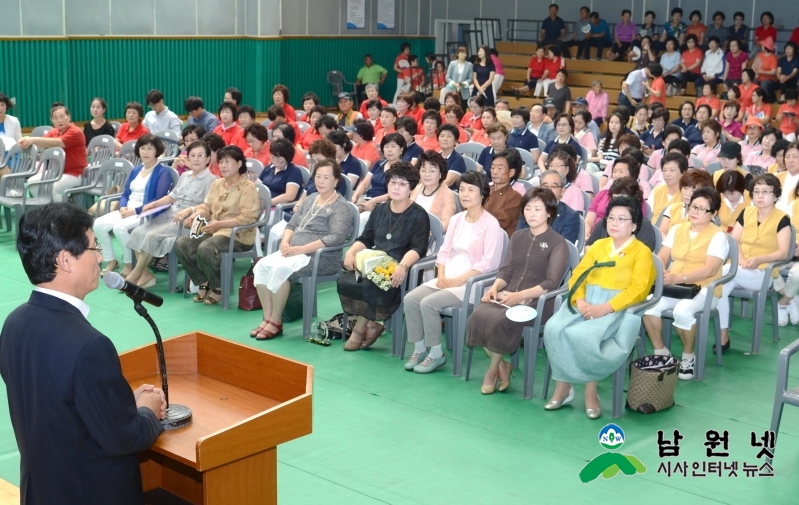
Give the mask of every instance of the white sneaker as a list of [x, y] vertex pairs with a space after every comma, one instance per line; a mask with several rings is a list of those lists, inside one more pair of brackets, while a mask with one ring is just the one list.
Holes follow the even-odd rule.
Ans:
[[787, 305], [787, 310], [789, 317], [790, 322], [793, 326], [799, 324], [799, 307], [796, 302], [797, 297], [795, 297], [789, 301]]
[[695, 358], [688, 359], [682, 359], [679, 370], [678, 377], [681, 380], [691, 380], [694, 378]]
[[789, 319], [789, 314], [788, 307], [783, 305], [778, 305], [778, 325], [782, 327], [787, 326]]

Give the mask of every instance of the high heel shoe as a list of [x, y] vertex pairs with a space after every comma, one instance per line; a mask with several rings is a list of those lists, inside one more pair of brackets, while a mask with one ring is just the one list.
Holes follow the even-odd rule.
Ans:
[[503, 361], [500, 365], [500, 370], [506, 363], [508, 368], [507, 379], [506, 381], [502, 381], [500, 376], [498, 390], [500, 392], [504, 392], [510, 387], [511, 383], [510, 377], [516, 377], [513, 373], [512, 364], [507, 362]]
[[[722, 344], [721, 348], [722, 354], [727, 351], [730, 347], [731, 343], [731, 339], [727, 339], [729, 340], [724, 344]], [[714, 343], [713, 348], [713, 352], [715, 355], [717, 351], [717, 347]]]
[[565, 399], [561, 400], [551, 400], [543, 407], [547, 410], [556, 410], [560, 408], [564, 405], [569, 404], [573, 401], [574, 397], [574, 390], [571, 386], [569, 393]]
[[481, 394], [486, 395], [493, 394], [496, 390], [498, 381], [499, 381], [498, 373], [497, 373], [490, 385], [486, 385], [486, 381], [485, 379], [482, 387], [481, 388]]
[[[595, 409], [586, 408], [586, 414], [588, 418], [593, 419], [598, 419], [601, 415], [601, 407], [598, 407]], [[599, 399], [597, 394], [597, 401], [599, 404]]]
[[361, 346], [365, 336], [365, 333], [360, 333], [353, 330], [350, 336], [344, 346], [344, 351], [356, 351], [361, 349]]

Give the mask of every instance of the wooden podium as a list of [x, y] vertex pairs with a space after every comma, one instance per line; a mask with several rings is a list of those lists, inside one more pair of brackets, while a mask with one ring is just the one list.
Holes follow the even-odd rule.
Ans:
[[[188, 406], [193, 412], [193, 422], [187, 427], [163, 433], [149, 450], [140, 455], [143, 490], [148, 493], [148, 503], [158, 503], [150, 496], [170, 494], [192, 504], [203, 505], [229, 504], [248, 505], [277, 503], [277, 445], [312, 433], [312, 366], [196, 331], [164, 341], [170, 401]], [[161, 382], [155, 343], [120, 354], [123, 375], [134, 389], [145, 382], [160, 387]]]

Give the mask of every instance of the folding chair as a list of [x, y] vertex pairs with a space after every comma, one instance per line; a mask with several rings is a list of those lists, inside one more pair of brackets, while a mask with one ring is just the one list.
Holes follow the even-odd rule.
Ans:
[[790, 360], [793, 355], [799, 352], [799, 339], [797, 339], [781, 351], [778, 360], [778, 365], [776, 391], [770, 428], [775, 434], [775, 439], [778, 434], [784, 405], [786, 404], [799, 407], [799, 387], [788, 389], [788, 384]]
[[124, 159], [128, 160], [134, 167], [138, 166], [142, 164], [141, 159], [136, 155], [135, 148], [136, 141], [134, 139], [123, 144], [119, 150], [118, 157]]
[[80, 194], [88, 194], [99, 197], [95, 211], [95, 217], [98, 217], [102, 205], [105, 204], [106, 209], [106, 213], [109, 211], [111, 202], [119, 199], [122, 193], [110, 193], [114, 187], [123, 188], [130, 174], [133, 169], [133, 165], [127, 160], [119, 158], [112, 158], [104, 162], [99, 166], [94, 174], [92, 181], [85, 185], [71, 188], [65, 192], [65, 199]]
[[[21, 218], [29, 207], [41, 206], [53, 202], [53, 193], [54, 183], [60, 180], [63, 174], [65, 163], [65, 151], [61, 148], [48, 148], [42, 155], [38, 162], [40, 166], [38, 171], [41, 175], [41, 180], [34, 182], [29, 182], [29, 178], [33, 175], [30, 172], [6, 175], [0, 180], [0, 207], [5, 207], [8, 230], [11, 231], [10, 220], [10, 208], [14, 207], [17, 228], [18, 232]], [[24, 187], [19, 196], [7, 196], [6, 184], [9, 177], [12, 182], [15, 178], [25, 180]], [[38, 188], [36, 196], [29, 197], [27, 192], [34, 187]]]
[[[34, 163], [37, 158], [38, 149], [35, 145], [31, 145], [28, 149], [23, 149], [16, 143], [6, 154], [5, 162], [11, 173], [0, 178], [0, 197], [20, 197], [26, 190], [26, 180], [36, 174], [36, 170]], [[11, 231], [12, 227], [11, 222], [11, 208], [6, 206], [4, 210], [7, 231]]]
[[486, 147], [476, 142], [467, 142], [462, 144], [458, 144], [455, 148], [455, 151], [462, 155], [464, 157], [468, 157], [475, 161], [476, 161], [482, 152]]

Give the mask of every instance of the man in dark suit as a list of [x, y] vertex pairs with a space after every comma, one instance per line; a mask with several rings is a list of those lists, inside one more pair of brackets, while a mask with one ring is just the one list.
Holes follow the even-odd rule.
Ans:
[[56, 504], [140, 505], [144, 503], [137, 453], [150, 447], [163, 430], [158, 418], [164, 418], [166, 405], [162, 391], [145, 384], [133, 392], [123, 377], [117, 353], [111, 341], [85, 320], [90, 308], [82, 299], [98, 286], [101, 256], [92, 228], [93, 218], [84, 211], [67, 203], [53, 203], [29, 212], [21, 219], [17, 247], [28, 278], [35, 287], [28, 302], [15, 309], [5, 321], [0, 338], [0, 372], [6, 384], [11, 419], [21, 457], [21, 505]]

